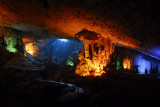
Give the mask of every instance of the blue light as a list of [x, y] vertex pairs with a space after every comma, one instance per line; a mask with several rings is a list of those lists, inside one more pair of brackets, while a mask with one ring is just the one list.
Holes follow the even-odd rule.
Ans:
[[63, 42], [67, 42], [69, 40], [67, 39], [57, 39]]
[[153, 47], [150, 51], [151, 53], [157, 56], [160, 56], [160, 47]]
[[145, 70], [147, 70], [149, 73], [151, 66], [151, 62], [148, 60], [144, 59], [142, 55], [137, 55], [134, 62], [135, 65], [138, 65], [138, 70], [139, 74], [145, 74]]
[[[141, 74], [145, 74], [145, 70], [147, 70], [147, 73], [150, 74], [150, 71], [151, 69], [156, 67], [156, 65], [160, 66], [160, 63], [158, 62], [154, 59], [151, 60], [151, 59], [146, 58], [141, 54], [137, 55], [136, 55], [134, 59], [134, 65], [138, 65], [138, 73]], [[160, 67], [158, 70], [160, 71]]]

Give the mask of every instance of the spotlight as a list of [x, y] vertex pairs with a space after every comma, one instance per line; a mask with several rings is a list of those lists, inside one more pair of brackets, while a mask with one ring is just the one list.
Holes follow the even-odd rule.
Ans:
[[67, 39], [57, 39], [63, 42], [67, 42], [69, 40]]

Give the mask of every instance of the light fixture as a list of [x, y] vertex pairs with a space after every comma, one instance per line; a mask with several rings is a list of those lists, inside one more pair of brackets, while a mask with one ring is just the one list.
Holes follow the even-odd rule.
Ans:
[[57, 39], [63, 42], [67, 42], [69, 40], [67, 39]]

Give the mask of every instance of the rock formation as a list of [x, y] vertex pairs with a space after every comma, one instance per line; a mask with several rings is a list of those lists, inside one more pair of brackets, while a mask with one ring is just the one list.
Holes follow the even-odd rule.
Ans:
[[84, 51], [80, 51], [78, 57], [79, 55], [79, 63], [76, 68], [76, 74], [78, 74], [82, 76], [87, 76], [91, 75], [94, 76], [99, 76], [104, 73], [103, 68], [108, 64], [110, 60], [110, 56], [114, 51], [114, 44], [111, 40], [110, 38], [105, 38], [103, 37], [99, 34], [93, 31], [83, 30], [77, 34], [76, 35], [79, 39], [83, 41], [84, 45]]

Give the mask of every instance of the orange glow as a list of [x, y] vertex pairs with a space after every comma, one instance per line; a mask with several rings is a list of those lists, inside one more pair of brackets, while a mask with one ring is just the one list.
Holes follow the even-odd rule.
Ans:
[[26, 52], [24, 52], [24, 54], [26, 57], [28, 53]]
[[[103, 70], [103, 66], [106, 64], [103, 64], [100, 68], [100, 64], [98, 62], [100, 61], [96, 61], [94, 62], [89, 59], [85, 58], [84, 57], [83, 62], [82, 60], [78, 66], [77, 66], [76, 70], [76, 74], [79, 74], [81, 76], [100, 76], [104, 73], [106, 72], [104, 71]], [[85, 59], [85, 63], [84, 61]]]
[[107, 72], [104, 71], [100, 71], [102, 72], [96, 72], [92, 75], [96, 76], [100, 76], [105, 73]]
[[24, 45], [29, 44], [27, 43], [32, 43], [36, 42], [32, 39], [34, 38], [23, 37], [22, 40]]
[[27, 56], [27, 54], [30, 54], [35, 57], [35, 55], [36, 57], [39, 49], [39, 47], [33, 44], [35, 43], [35, 42], [33, 38], [25, 37], [22, 38], [23, 43], [25, 46], [26, 52], [24, 52], [24, 55]]
[[36, 55], [37, 57], [37, 53], [39, 49], [38, 46], [34, 45], [34, 43], [29, 43], [25, 45], [25, 48], [27, 53], [23, 53], [26, 55], [28, 53], [35, 57]]
[[[40, 8], [41, 12], [39, 12], [39, 3], [36, 2], [39, 0], [31, 0], [34, 5], [30, 7], [30, 3], [27, 1], [23, 1], [12, 3], [11, 3], [6, 0], [0, 0], [0, 14], [1, 12], [0, 19], [1, 25], [5, 22], [6, 26], [14, 28], [14, 27], [18, 25], [20, 29], [18, 29], [23, 31], [23, 30], [27, 32], [33, 32], [36, 34], [38, 31], [36, 29], [29, 27], [28, 29], [27, 25], [33, 25], [41, 28], [45, 30], [45, 31], [58, 36], [69, 37], [74, 37], [76, 33], [80, 31], [84, 28], [94, 31], [101, 34], [103, 37], [107, 38], [109, 37], [115, 43], [121, 44], [132, 48], [141, 48], [140, 46], [140, 42], [134, 39], [129, 37], [122, 32], [124, 32], [122, 27], [109, 27], [118, 24], [112, 20], [104, 20], [104, 18], [96, 15], [91, 12], [72, 6], [70, 7], [66, 6], [62, 6], [58, 7], [50, 6], [50, 8], [47, 12], [47, 16], [46, 14], [46, 10], [42, 8]], [[44, 36], [40, 35], [34, 36], [33, 35], [29, 37], [32, 37], [39, 38], [43, 39], [50, 38], [50, 35], [46, 35]], [[95, 24], [95, 19], [98, 17], [99, 18]], [[55, 13], [57, 14], [52, 14]]]
[[[80, 51], [78, 55], [79, 60], [79, 64], [77, 65], [75, 73], [81, 76], [101, 76], [101, 75], [106, 72], [102, 70], [105, 68], [103, 67], [107, 67], [106, 66], [110, 60], [109, 57], [113, 52], [114, 50], [114, 45], [110, 39], [108, 38], [109, 39], [104, 38], [99, 35], [98, 35], [94, 32], [86, 31], [88, 30], [83, 30], [84, 32], [78, 34], [81, 35], [87, 35], [85, 36], [79, 37], [81, 41], [82, 40], [83, 40], [84, 46], [84, 51]], [[96, 34], [100, 38], [92, 40], [94, 39], [92, 38], [86, 38], [91, 35], [93, 37], [94, 34], [95, 38], [96, 38]]]
[[127, 70], [131, 69], [131, 65], [132, 63], [131, 59], [129, 59], [127, 58], [129, 57], [123, 59], [123, 68], [125, 69], [129, 69]]

